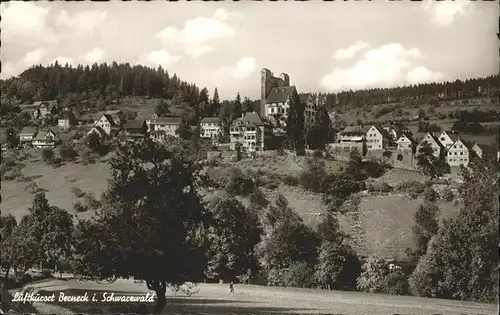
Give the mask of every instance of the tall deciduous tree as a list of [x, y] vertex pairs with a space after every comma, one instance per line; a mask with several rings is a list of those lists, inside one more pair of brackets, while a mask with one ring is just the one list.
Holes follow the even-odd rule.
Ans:
[[[90, 277], [105, 279], [111, 277], [144, 279], [149, 289], [155, 291], [158, 299], [154, 312], [159, 314], [166, 304], [165, 295], [167, 284], [181, 284], [188, 281], [195, 282], [203, 280], [206, 263], [206, 249], [204, 245], [204, 225], [208, 220], [208, 213], [198, 192], [200, 183], [199, 166], [194, 162], [187, 163], [165, 147], [146, 139], [141, 142], [126, 143], [120, 146], [116, 157], [111, 160], [112, 176], [104, 197], [104, 206], [94, 221], [84, 221], [78, 225], [77, 233], [74, 239], [75, 257], [73, 264], [76, 272]], [[96, 238], [101, 241], [95, 243]]]
[[415, 224], [412, 229], [413, 233], [414, 241], [416, 245], [416, 249], [412, 250], [409, 248], [406, 250], [407, 254], [411, 260], [418, 261], [419, 257], [423, 256], [427, 251], [427, 247], [430, 240], [438, 231], [439, 225], [438, 221], [439, 209], [435, 203], [431, 202], [426, 202], [420, 206], [415, 214]]
[[322, 106], [318, 108], [315, 114], [315, 118], [314, 123], [310, 132], [308, 142], [312, 149], [317, 149], [324, 150], [327, 143], [333, 142], [334, 138], [334, 133], [331, 119], [326, 108]]
[[463, 168], [464, 182], [460, 189], [464, 204], [457, 217], [444, 222], [443, 226], [431, 240], [426, 253], [420, 260], [409, 280], [412, 293], [419, 296], [479, 301], [484, 302], [498, 302], [498, 245], [500, 241], [498, 227], [499, 221], [498, 190], [492, 187], [498, 187], [498, 164], [479, 160], [469, 164], [471, 171]]
[[228, 281], [235, 281], [238, 276], [245, 275], [249, 269], [255, 275], [257, 272], [257, 258], [254, 251], [254, 248], [260, 240], [260, 235], [261, 231], [257, 214], [244, 206], [237, 200], [233, 198], [218, 199], [214, 201], [212, 209], [214, 224], [210, 229], [210, 249], [208, 255], [208, 260], [207, 275], [211, 278], [219, 278]]

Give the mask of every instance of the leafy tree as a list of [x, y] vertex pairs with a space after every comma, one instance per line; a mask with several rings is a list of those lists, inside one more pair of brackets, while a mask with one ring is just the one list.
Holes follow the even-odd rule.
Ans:
[[61, 157], [64, 161], [73, 161], [79, 155], [71, 145], [66, 143], [66, 144], [61, 145], [59, 148], [59, 153]]
[[424, 199], [429, 202], [435, 202], [439, 197], [438, 193], [431, 187], [427, 187], [424, 191]]
[[[154, 311], [159, 314], [166, 304], [165, 295], [167, 284], [178, 285], [188, 281], [195, 282], [203, 279], [206, 266], [205, 233], [208, 213], [197, 190], [201, 187], [200, 166], [195, 162], [186, 162], [164, 146], [157, 144], [151, 140], [146, 139], [140, 142], [127, 142], [119, 145], [117, 155], [111, 159], [112, 176], [103, 199], [103, 210], [99, 211], [96, 219], [91, 221], [84, 220], [79, 223], [73, 241], [75, 251], [73, 265], [75, 272], [89, 277], [103, 279], [116, 277], [141, 279], [145, 281], [149, 289], [154, 290], [159, 300]], [[95, 239], [101, 240], [96, 244]]]
[[102, 140], [100, 136], [95, 132], [92, 132], [86, 137], [85, 142], [88, 148], [94, 152], [95, 152], [99, 151], [101, 146], [102, 146]]
[[413, 236], [416, 247], [415, 251], [410, 250], [412, 249], [407, 249], [407, 254], [411, 260], [416, 261], [423, 255], [427, 252], [427, 247], [430, 240], [438, 231], [439, 225], [438, 220], [438, 216], [440, 211], [437, 205], [431, 202], [427, 202], [420, 206], [415, 214], [415, 224], [412, 229], [413, 231]]
[[422, 171], [426, 175], [430, 176], [431, 179], [440, 178], [438, 177], [442, 176], [445, 168], [444, 163], [444, 159], [434, 156], [434, 150], [426, 141], [419, 149], [416, 156], [417, 160], [417, 165]]
[[311, 265], [315, 264], [317, 253], [317, 247], [319, 244], [319, 239], [317, 233], [305, 225], [300, 217], [289, 207], [286, 199], [281, 195], [279, 195], [274, 206], [269, 207], [265, 215], [265, 228], [268, 232], [259, 246], [258, 253], [264, 265], [268, 270], [286, 268], [293, 262], [305, 262]]
[[386, 278], [390, 273], [389, 266], [388, 262], [384, 259], [373, 257], [369, 257], [367, 261], [362, 265], [362, 271], [357, 281], [357, 288], [361, 291], [369, 293], [380, 293], [384, 292], [386, 283]]
[[257, 187], [250, 195], [249, 200], [250, 198], [250, 209], [255, 211], [260, 212], [267, 208], [270, 204], [265, 195], [260, 188]]
[[309, 159], [307, 163], [306, 169], [301, 173], [299, 177], [299, 181], [302, 187], [309, 190], [316, 192], [322, 192], [325, 187], [325, 182], [327, 179], [328, 174], [326, 173], [324, 162], [318, 159]]
[[297, 152], [297, 154], [301, 155], [305, 154], [304, 131], [305, 128], [304, 123], [304, 118], [305, 106], [301, 103], [300, 98], [296, 90], [294, 89], [290, 97], [290, 110], [287, 119], [286, 125], [286, 129], [287, 139], [293, 151]]
[[325, 186], [324, 190], [323, 199], [326, 204], [332, 207], [331, 209], [336, 211], [336, 209], [340, 207], [349, 196], [360, 191], [365, 188], [364, 182], [360, 181], [356, 181], [353, 177], [344, 173], [336, 175], [330, 175]]
[[168, 105], [165, 103], [163, 99], [159, 100], [155, 107], [155, 113], [159, 116], [157, 117], [161, 117], [168, 113], [169, 113]]
[[314, 280], [314, 268], [310, 264], [303, 262], [292, 262], [288, 267], [279, 269], [275, 268], [270, 270], [268, 274], [268, 285], [287, 287], [312, 288], [315, 285]]
[[409, 282], [412, 293], [419, 296], [477, 301], [484, 302], [498, 302], [498, 248], [499, 238], [498, 225], [499, 221], [498, 194], [498, 189], [492, 189], [498, 180], [498, 165], [484, 161], [476, 161], [469, 164], [471, 171], [463, 168], [464, 182], [460, 188], [464, 205], [456, 218], [447, 220], [430, 242], [426, 254], [422, 256], [415, 270], [410, 277]]
[[248, 97], [244, 97], [243, 103], [242, 106], [242, 111], [243, 113], [252, 112], [253, 110], [253, 106], [252, 102]]
[[255, 245], [259, 243], [261, 230], [260, 230], [258, 218], [256, 213], [246, 208], [237, 200], [233, 198], [215, 199], [212, 211], [213, 217], [215, 224], [210, 228], [209, 233], [210, 246], [208, 257], [207, 275], [211, 278], [219, 278], [227, 280], [235, 281], [238, 276], [245, 274], [250, 269], [253, 275], [257, 273], [257, 258], [254, 252]]
[[19, 144], [20, 143], [15, 131], [13, 128], [7, 128], [5, 132], [6, 134], [6, 141], [8, 148], [16, 148]]
[[327, 214], [323, 221], [319, 224], [318, 229], [319, 235], [321, 239], [321, 245], [319, 249], [318, 262], [315, 271], [315, 277], [316, 281], [322, 288], [327, 289], [353, 290], [356, 289], [356, 280], [360, 274], [361, 264], [357, 255], [351, 247], [344, 242], [346, 235], [339, 231], [339, 224], [336, 218], [332, 214]]
[[250, 177], [243, 173], [240, 169], [235, 167], [230, 170], [229, 178], [228, 182], [226, 186], [226, 190], [229, 194], [234, 195], [239, 195], [246, 196], [253, 192], [255, 188], [254, 181]]
[[54, 162], [55, 156], [54, 152], [52, 148], [44, 148], [41, 153], [42, 153], [42, 160], [48, 164], [52, 164]]

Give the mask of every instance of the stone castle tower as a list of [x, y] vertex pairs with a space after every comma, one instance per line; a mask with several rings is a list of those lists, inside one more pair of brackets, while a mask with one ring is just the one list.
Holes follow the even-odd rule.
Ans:
[[290, 79], [288, 74], [283, 73], [278, 77], [274, 77], [272, 72], [268, 69], [264, 68], [261, 71], [261, 102], [260, 113], [261, 117], [265, 117], [265, 106], [267, 97], [272, 89], [272, 88], [279, 87], [290, 86]]

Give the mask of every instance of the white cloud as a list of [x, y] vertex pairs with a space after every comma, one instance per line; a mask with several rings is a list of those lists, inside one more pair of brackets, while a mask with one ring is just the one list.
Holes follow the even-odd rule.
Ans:
[[[444, 75], [438, 72], [433, 72], [421, 66], [415, 64], [415, 62], [425, 58], [417, 48], [407, 49], [400, 44], [396, 43], [391, 43], [367, 51], [361, 59], [350, 68], [337, 68], [322, 78], [319, 85], [328, 90], [340, 91], [346, 89], [381, 88], [394, 86], [409, 83], [414, 83], [442, 78]], [[408, 70], [413, 67], [413, 70]]]
[[169, 66], [179, 61], [182, 57], [174, 55], [171, 54], [167, 51], [163, 49], [161, 50], [152, 51], [149, 53], [141, 56], [139, 60], [141, 64], [145, 64], [150, 66], [152, 67], [156, 67], [160, 65], [163, 67]]
[[342, 48], [337, 50], [334, 55], [334, 58], [338, 60], [342, 60], [349, 59], [353, 58], [357, 52], [367, 48], [370, 45], [367, 43], [362, 41], [358, 41], [346, 48]]
[[43, 58], [47, 54], [47, 50], [43, 48], [39, 48], [35, 50], [27, 53], [26, 53], [22, 60], [25, 65], [30, 66], [37, 64], [40, 64]]
[[38, 35], [43, 35], [46, 24], [46, 19], [50, 11], [50, 7], [44, 7], [32, 2], [16, 1], [14, 2], [3, 3], [0, 5], [2, 20], [1, 24], [2, 26], [2, 37], [9, 39], [15, 38], [19, 36], [24, 37], [29, 37], [48, 40], [53, 39], [50, 33], [42, 37]]
[[88, 38], [92, 37], [96, 28], [106, 19], [107, 15], [107, 11], [82, 11], [71, 15], [65, 10], [61, 10], [55, 21], [55, 22], [59, 29], [64, 30], [69, 30], [66, 35], [71, 37], [80, 36], [84, 36]]
[[82, 56], [81, 59], [85, 60], [88, 63], [92, 63], [96, 62], [98, 63], [103, 60], [105, 52], [105, 49], [99, 48], [101, 47], [97, 47]]
[[230, 77], [238, 80], [247, 78], [252, 75], [255, 71], [256, 67], [256, 62], [255, 58], [249, 57], [245, 57], [241, 59], [235, 64], [223, 66], [218, 70], [218, 74], [220, 78], [225, 78]]
[[228, 10], [224, 8], [220, 8], [215, 11], [214, 16], [217, 19], [224, 21], [226, 21], [231, 18], [236, 19], [241, 19], [243, 18], [243, 14], [239, 12], [235, 11], [228, 11]]
[[407, 79], [408, 83], [413, 84], [432, 82], [439, 81], [443, 79], [444, 75], [440, 72], [433, 72], [426, 68], [427, 67], [419, 66], [410, 71], [407, 75]]
[[425, 10], [431, 13], [433, 22], [439, 26], [444, 27], [451, 25], [457, 17], [461, 16], [465, 16], [470, 14], [474, 8], [472, 1], [433, 1], [429, 0], [425, 1], [423, 5]]
[[162, 40], [167, 44], [180, 45], [185, 53], [193, 57], [197, 57], [211, 52], [214, 48], [213, 43], [221, 39], [234, 37], [235, 31], [232, 26], [224, 21], [229, 17], [230, 13], [223, 9], [218, 9], [215, 14], [217, 18], [198, 17], [187, 21], [182, 29], [178, 29], [174, 27], [167, 27], [155, 35], [158, 38]]

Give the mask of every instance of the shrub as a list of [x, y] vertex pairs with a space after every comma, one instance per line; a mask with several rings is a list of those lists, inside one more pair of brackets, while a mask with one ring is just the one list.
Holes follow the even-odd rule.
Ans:
[[80, 198], [84, 196], [85, 196], [85, 194], [81, 189], [77, 187], [74, 187], [70, 190], [72, 190], [72, 193], [76, 196], [74, 197]]
[[101, 204], [101, 202], [96, 199], [93, 193], [90, 192], [85, 194], [85, 202], [89, 209], [96, 209], [100, 208]]
[[432, 202], [436, 201], [439, 197], [439, 196], [435, 190], [431, 187], [427, 187], [424, 191], [424, 199], [428, 201]]
[[88, 207], [85, 205], [79, 202], [76, 202], [74, 205], [74, 207], [75, 211], [81, 213], [79, 212], [84, 212], [88, 211]]
[[314, 286], [314, 269], [305, 262], [293, 262], [288, 268], [276, 269], [270, 269], [268, 276], [268, 285], [288, 287], [311, 288]]
[[442, 194], [442, 198], [445, 200], [449, 202], [453, 201], [454, 197], [454, 195], [451, 189], [447, 187], [443, 189]]
[[306, 169], [301, 173], [299, 177], [299, 181], [302, 187], [309, 190], [316, 192], [322, 192], [324, 188], [324, 185], [327, 175], [324, 164], [323, 162], [317, 159], [308, 160]]
[[392, 272], [386, 276], [385, 281], [383, 293], [394, 295], [409, 295], [410, 293], [409, 284], [407, 278], [402, 271], [398, 270]]
[[378, 178], [384, 175], [387, 166], [386, 165], [374, 160], [368, 160], [370, 161], [363, 162], [363, 168], [367, 176], [374, 178]]
[[48, 164], [52, 164], [54, 161], [54, 157], [55, 157], [53, 149], [49, 148], [44, 148], [41, 153], [42, 157], [42, 160]]
[[388, 150], [385, 150], [383, 153], [383, 157], [390, 158], [392, 156], [392, 152]]
[[64, 144], [59, 147], [59, 153], [63, 161], [73, 161], [78, 155], [78, 154], [71, 145], [67, 144]]
[[232, 168], [230, 171], [229, 180], [226, 186], [226, 189], [230, 195], [240, 195], [245, 196], [253, 192], [255, 188], [254, 181], [249, 177], [243, 173], [240, 169], [236, 168]]
[[400, 161], [404, 160], [403, 159], [403, 155], [402, 154], [398, 154], [397, 156], [397, 160]]
[[387, 261], [383, 259], [379, 259], [374, 257], [369, 257], [367, 261], [362, 265], [362, 271], [360, 275], [357, 280], [357, 288], [361, 291], [369, 293], [381, 293], [384, 291], [386, 283], [386, 278], [390, 272]]
[[283, 177], [283, 181], [285, 185], [297, 187], [296, 186], [300, 185], [299, 184], [299, 179], [295, 176], [288, 174]]
[[411, 180], [400, 183], [396, 188], [396, 190], [400, 192], [405, 192], [411, 194], [409, 195], [417, 196], [423, 193], [426, 187], [423, 183], [417, 181]]

